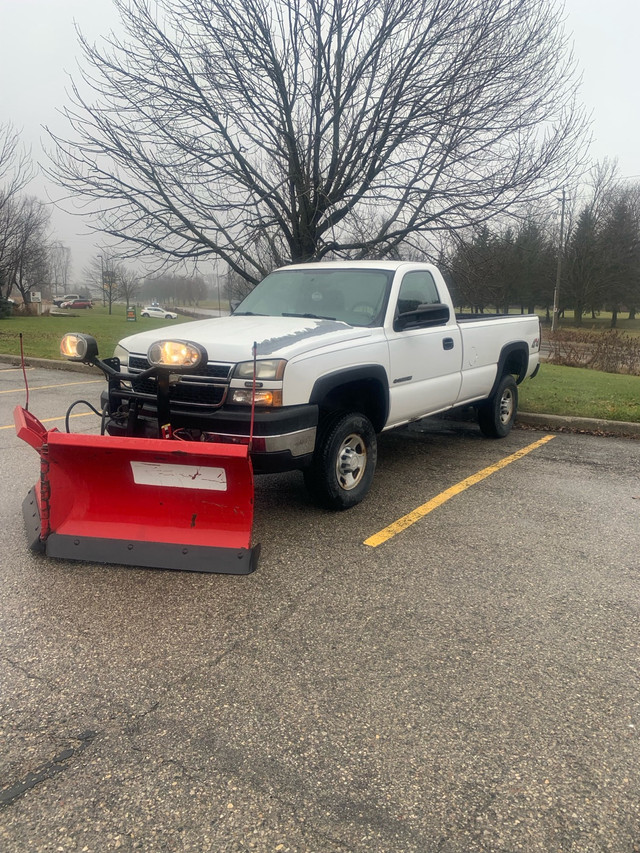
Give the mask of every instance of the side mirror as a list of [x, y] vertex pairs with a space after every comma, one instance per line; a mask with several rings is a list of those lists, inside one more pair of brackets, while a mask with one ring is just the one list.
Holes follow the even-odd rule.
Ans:
[[421, 304], [414, 310], [401, 313], [394, 319], [394, 331], [401, 331], [414, 328], [426, 328], [435, 326], [444, 325], [449, 321], [450, 315], [450, 310], [448, 305], [440, 303], [432, 304]]

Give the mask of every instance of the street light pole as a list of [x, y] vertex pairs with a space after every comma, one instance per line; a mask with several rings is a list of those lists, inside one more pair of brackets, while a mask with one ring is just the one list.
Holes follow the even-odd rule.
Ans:
[[561, 207], [561, 213], [560, 232], [558, 250], [558, 258], [556, 276], [556, 282], [554, 292], [553, 313], [551, 331], [556, 332], [558, 327], [559, 315], [559, 298], [561, 275], [563, 247], [564, 231], [565, 206], [566, 196], [564, 186], [562, 190]]

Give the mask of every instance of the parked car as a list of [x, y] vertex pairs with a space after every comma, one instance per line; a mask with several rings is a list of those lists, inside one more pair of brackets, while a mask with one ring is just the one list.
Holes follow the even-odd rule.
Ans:
[[151, 317], [165, 319], [177, 319], [178, 315], [174, 312], [169, 311], [159, 306], [145, 306], [141, 312], [141, 317]]
[[70, 301], [63, 302], [60, 307], [64, 309], [83, 309], [92, 308], [93, 304], [91, 300], [83, 299], [78, 298]]
[[67, 294], [60, 297], [53, 298], [53, 304], [57, 307], [62, 307], [63, 303], [77, 300], [81, 299], [79, 294]]

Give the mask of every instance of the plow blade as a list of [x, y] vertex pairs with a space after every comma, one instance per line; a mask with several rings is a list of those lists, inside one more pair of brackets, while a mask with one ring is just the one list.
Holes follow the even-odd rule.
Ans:
[[30, 414], [17, 406], [15, 417], [17, 435], [40, 452], [42, 477], [24, 501], [23, 510], [31, 547], [53, 557], [137, 566], [247, 575], [256, 568], [259, 546], [251, 547], [254, 496], [253, 475], [247, 446], [212, 443], [65, 433], [47, 430]]

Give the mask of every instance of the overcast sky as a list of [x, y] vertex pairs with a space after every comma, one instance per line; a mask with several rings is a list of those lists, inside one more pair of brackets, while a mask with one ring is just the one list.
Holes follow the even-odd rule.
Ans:
[[[111, 0], [0, 0], [0, 23], [3, 35], [0, 53], [0, 122], [9, 121], [22, 132], [23, 141], [32, 148], [34, 158], [42, 159], [40, 143], [45, 137], [41, 127], [44, 123], [64, 133], [65, 125], [55, 111], [66, 102], [67, 73], [75, 74], [78, 51], [74, 21], [92, 41], [117, 23], [117, 18]], [[582, 99], [592, 115], [594, 140], [591, 155], [594, 162], [605, 157], [618, 158], [621, 176], [640, 176], [640, 51], [637, 44], [640, 27], [640, 3], [635, 0], [566, 0], [567, 27], [573, 34], [575, 55], [583, 72]], [[82, 220], [64, 215], [56, 211], [52, 220], [56, 236], [72, 248], [75, 277], [80, 278], [83, 267], [95, 252], [96, 237], [83, 236]], [[31, 192], [44, 198], [44, 183], [37, 179], [31, 186]]]

